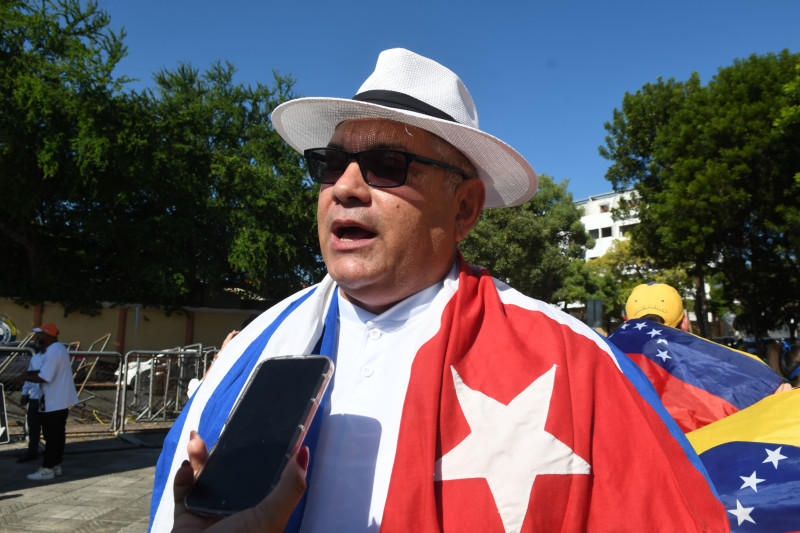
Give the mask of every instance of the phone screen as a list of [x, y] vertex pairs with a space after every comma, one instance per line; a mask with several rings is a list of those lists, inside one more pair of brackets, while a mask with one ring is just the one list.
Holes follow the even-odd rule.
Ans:
[[329, 358], [322, 356], [293, 356], [267, 359], [255, 370], [229, 417], [217, 442], [210, 451], [206, 464], [185, 500], [187, 507], [200, 513], [229, 514], [255, 505], [265, 497], [276, 483], [288, 459], [300, 445], [332, 374], [333, 364]]

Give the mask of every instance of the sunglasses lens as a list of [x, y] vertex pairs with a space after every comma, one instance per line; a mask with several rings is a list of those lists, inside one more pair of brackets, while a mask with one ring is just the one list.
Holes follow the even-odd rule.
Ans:
[[405, 155], [400, 152], [385, 150], [373, 150], [361, 154], [360, 159], [361, 170], [366, 180], [370, 185], [378, 187], [395, 187], [405, 183], [407, 171], [409, 163]]
[[324, 149], [317, 149], [313, 150], [307, 150], [305, 154], [310, 177], [316, 182], [324, 184], [334, 184], [338, 178], [342, 175], [346, 168], [348, 163], [347, 154], [339, 151]]

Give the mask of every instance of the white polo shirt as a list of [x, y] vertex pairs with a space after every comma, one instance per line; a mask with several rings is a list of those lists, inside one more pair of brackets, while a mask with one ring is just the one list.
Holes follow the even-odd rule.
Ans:
[[[38, 376], [46, 382], [40, 384], [41, 391], [40, 404], [40, 409], [46, 412], [66, 409], [79, 402], [75, 387], [70, 364], [69, 354], [65, 346], [59, 342], [54, 342], [46, 349]], [[44, 401], [44, 407], [42, 407], [42, 397]]]

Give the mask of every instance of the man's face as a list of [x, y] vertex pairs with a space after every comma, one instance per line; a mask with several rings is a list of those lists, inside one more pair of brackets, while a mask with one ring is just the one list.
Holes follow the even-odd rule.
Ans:
[[42, 351], [49, 345], [47, 341], [48, 336], [40, 332], [35, 332], [31, 343], [34, 349], [38, 351]]
[[[329, 273], [342, 289], [346, 298], [359, 306], [376, 313], [383, 312], [397, 302], [439, 281], [447, 274], [455, 259], [456, 245], [472, 227], [483, 205], [483, 186], [478, 179], [465, 180], [455, 191], [447, 186], [447, 171], [415, 162], [410, 165], [406, 184], [398, 188], [382, 189], [371, 187], [364, 181], [357, 163], [352, 160], [345, 172], [334, 185], [322, 185], [318, 202], [318, 229], [322, 254]], [[443, 157], [430, 144], [431, 134], [423, 130], [392, 121], [372, 119], [361, 119], [343, 122], [337, 128], [328, 146], [355, 152], [377, 148], [388, 148], [401, 150], [441, 161]]]

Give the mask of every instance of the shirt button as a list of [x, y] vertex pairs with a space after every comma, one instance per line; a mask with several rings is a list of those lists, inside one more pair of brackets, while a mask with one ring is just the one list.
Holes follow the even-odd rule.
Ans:
[[374, 370], [371, 366], [367, 365], [362, 368], [362, 373], [365, 377], [369, 377], [373, 375], [374, 371]]
[[378, 339], [381, 335], [381, 331], [376, 328], [374, 328], [369, 331], [369, 337], [374, 340]]

